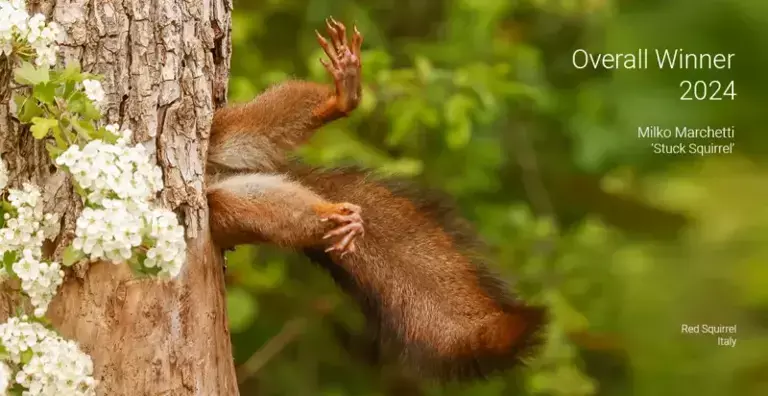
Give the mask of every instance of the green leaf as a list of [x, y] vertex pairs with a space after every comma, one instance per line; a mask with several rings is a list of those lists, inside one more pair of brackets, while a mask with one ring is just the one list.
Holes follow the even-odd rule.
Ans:
[[[248, 287], [252, 289], [274, 289], [282, 284], [286, 276], [286, 265], [284, 261], [280, 260], [269, 260], [263, 267], [255, 268], [249, 265], [238, 269], [237, 276], [240, 280], [240, 285]], [[230, 257], [227, 262], [235, 262]], [[250, 261], [245, 261], [249, 263]]]
[[589, 327], [589, 319], [575, 308], [559, 291], [551, 291], [547, 293], [546, 298], [549, 304], [554, 320], [556, 320], [565, 331], [570, 332], [576, 332], [583, 331]]
[[59, 124], [53, 128], [52, 133], [53, 138], [56, 142], [56, 146], [58, 149], [65, 150], [69, 147], [69, 144], [67, 140], [65, 140], [63, 135], [64, 133], [61, 128]]
[[392, 129], [386, 140], [387, 145], [392, 146], [396, 146], [401, 143], [404, 138], [415, 128], [418, 122], [422, 108], [417, 101], [412, 100], [397, 102], [399, 104], [393, 104], [391, 111], [398, 115], [394, 119]]
[[154, 267], [150, 268], [142, 266], [141, 266], [139, 270], [140, 274], [143, 276], [148, 277], [153, 276], [157, 276], [161, 270], [159, 267]]
[[10, 356], [9, 352], [7, 350], [4, 345], [0, 344], [0, 361], [2, 361], [8, 359]]
[[81, 251], [76, 249], [70, 244], [65, 250], [63, 254], [62, 263], [63, 265], [68, 267], [85, 258], [85, 254]]
[[36, 117], [32, 119], [33, 126], [30, 129], [34, 137], [39, 140], [47, 136], [50, 130], [58, 125], [59, 121], [55, 119]]
[[439, 126], [440, 122], [439, 112], [435, 108], [427, 107], [422, 110], [419, 119], [425, 126], [433, 128]]
[[462, 94], [458, 94], [453, 96], [445, 103], [444, 110], [446, 119], [448, 123], [453, 124], [468, 121], [469, 117], [469, 111], [474, 108], [475, 102], [472, 98]]
[[31, 62], [22, 62], [22, 64], [14, 70], [14, 81], [20, 84], [33, 86], [42, 83], [47, 83], [50, 79], [50, 72], [48, 66], [38, 67], [34, 66]]
[[453, 149], [457, 149], [465, 147], [468, 143], [471, 137], [472, 126], [470, 122], [466, 121], [467, 122], [463, 122], [455, 124], [448, 130], [446, 137], [446, 142], [449, 147]]
[[69, 98], [75, 91], [76, 87], [76, 83], [73, 81], [66, 81], [64, 85], [64, 90], [62, 94], [63, 99], [64, 98]]
[[72, 62], [67, 65], [65, 69], [60, 72], [54, 77], [54, 81], [59, 83], [64, 82], [81, 82], [84, 78], [80, 68], [80, 64], [76, 62]]
[[425, 57], [421, 56], [417, 56], [415, 60], [415, 68], [419, 75], [421, 79], [428, 81], [432, 79], [433, 73], [433, 69], [432, 65], [429, 60]]
[[27, 97], [18, 109], [18, 113], [17, 116], [20, 122], [25, 123], [29, 123], [34, 118], [43, 115], [43, 109], [37, 101]]
[[97, 120], [102, 118], [102, 114], [100, 110], [96, 107], [92, 101], [88, 100], [85, 101], [83, 114], [87, 120]]
[[69, 142], [76, 142], [77, 140], [78, 135], [73, 131], [62, 131], [62, 135], [63, 133], [64, 135]]
[[17, 113], [23, 107], [24, 103], [28, 98], [27, 96], [19, 94], [18, 92], [13, 92], [12, 97], [13, 100], [17, 110]]
[[474, 108], [475, 103], [473, 99], [465, 95], [458, 94], [453, 96], [445, 103], [444, 110], [446, 120], [450, 127], [446, 136], [446, 142], [448, 146], [454, 149], [464, 147], [469, 142], [471, 135], [472, 127], [470, 114], [470, 110]]
[[53, 327], [52, 323], [49, 318], [45, 317], [46, 316], [37, 317], [33, 315], [30, 317], [30, 321], [39, 323], [40, 324], [49, 329], [53, 329]]
[[79, 184], [73, 183], [74, 189], [77, 194], [84, 198], [87, 197], [88, 194]]
[[135, 249], [132, 256], [128, 262], [133, 271], [136, 276], [141, 277], [145, 277], [157, 275], [160, 271], [160, 268], [156, 267], [151, 268], [147, 268], [144, 264], [146, 260], [146, 253], [138, 249]]
[[87, 98], [83, 92], [74, 92], [70, 98], [67, 104], [69, 111], [80, 114], [87, 120], [91, 121], [101, 119], [102, 115], [101, 111], [97, 108], [89, 98]]
[[34, 355], [34, 353], [30, 347], [22, 352], [21, 353], [21, 363], [23, 364], [27, 364], [31, 360]]
[[12, 388], [7, 391], [8, 392], [10, 396], [22, 396], [27, 389], [22, 386], [18, 384], [14, 384]]
[[12, 275], [16, 275], [12, 268], [13, 264], [17, 261], [18, 257], [18, 255], [16, 251], [6, 251], [3, 257], [3, 266], [8, 274]]
[[142, 267], [144, 267], [145, 263], [147, 257], [145, 252], [142, 250], [138, 250], [138, 248], [134, 253], [133, 257], [134, 255], [137, 259], [138, 264]]
[[119, 138], [119, 136], [115, 134], [110, 132], [103, 128], [100, 129], [101, 135], [98, 137], [101, 139], [105, 142], [111, 144], [115, 144]]
[[[61, 148], [56, 145], [49, 143], [45, 145], [51, 159], [54, 159], [61, 155], [65, 150], [66, 149]], [[3, 226], [1, 225], [0, 225], [1, 228]]]
[[49, 105], [53, 105], [56, 103], [54, 101], [56, 94], [57, 85], [53, 83], [46, 83], [44, 84], [39, 84], [34, 86], [33, 91], [33, 97], [43, 103]]
[[92, 123], [87, 121], [83, 121], [78, 119], [72, 119], [71, 122], [72, 126], [79, 135], [81, 137], [89, 141], [93, 139], [93, 135], [95, 134], [95, 129]]
[[6, 201], [0, 201], [0, 204], [6, 213], [10, 213], [13, 216], [15, 216], [16, 212], [15, 207], [8, 202]]
[[[105, 136], [106, 129], [102, 127], [96, 128], [92, 127], [91, 130], [90, 134], [92, 137], [92, 139], [96, 139], [103, 140]], [[91, 125], [93, 124], [88, 124]]]
[[141, 266], [143, 266], [143, 264], [146, 258], [144, 257], [140, 257], [142, 256], [142, 252], [134, 250], [133, 254], [129, 260], [128, 259], [128, 264], [136, 271], [138, 271]]
[[16, 208], [13, 207], [10, 202], [6, 201], [0, 201], [0, 206], [2, 206], [6, 213], [11, 213], [12, 216], [15, 216], [16, 212]]
[[11, 264], [15, 262], [17, 258], [17, 254], [16, 251], [6, 251], [3, 256], [3, 263], [4, 265]]
[[232, 287], [227, 292], [227, 310], [230, 330], [234, 333], [242, 332], [250, 326], [257, 315], [258, 307], [254, 298], [249, 292], [239, 287]]
[[71, 112], [81, 114], [85, 111], [85, 102], [90, 101], [83, 92], [75, 92], [68, 98], [67, 105], [67, 109]]

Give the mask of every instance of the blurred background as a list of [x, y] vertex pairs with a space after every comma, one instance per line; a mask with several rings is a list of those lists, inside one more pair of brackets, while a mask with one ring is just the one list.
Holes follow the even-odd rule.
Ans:
[[[329, 14], [348, 25], [355, 21], [364, 36], [364, 101], [352, 117], [325, 126], [299, 154], [308, 162], [321, 165], [359, 164], [384, 174], [410, 177], [425, 187], [450, 193], [493, 251], [497, 270], [528, 300], [546, 304], [553, 314], [545, 349], [528, 367], [474, 384], [439, 387], [375, 360], [361, 331], [362, 318], [355, 304], [338, 291], [327, 274], [301, 256], [267, 247], [243, 247], [230, 254], [227, 276], [229, 318], [242, 395], [339, 396], [430, 395], [493, 396], [497, 395], [768, 396], [768, 136], [765, 125], [768, 103], [768, 2], [763, 0], [526, 0], [235, 0], [230, 101], [249, 101], [267, 86], [293, 77], [328, 82], [314, 34]], [[574, 49], [596, 52], [633, 52], [641, 48], [736, 54], [731, 70], [578, 70], [570, 63]], [[736, 126], [733, 155], [671, 156], [654, 155], [648, 139], [637, 138], [637, 126]], [[736, 100], [680, 102], [680, 80], [735, 81]], [[737, 325], [736, 347], [718, 346], [716, 336], [680, 334], [681, 324]]]

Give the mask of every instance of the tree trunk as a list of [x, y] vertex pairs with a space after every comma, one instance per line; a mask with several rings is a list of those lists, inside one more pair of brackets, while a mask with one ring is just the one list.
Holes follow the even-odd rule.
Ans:
[[[129, 125], [136, 141], [143, 142], [156, 151], [166, 185], [161, 200], [178, 213], [188, 232], [188, 262], [177, 280], [135, 279], [127, 265], [93, 264], [86, 270], [70, 272], [47, 314], [64, 337], [78, 341], [82, 349], [93, 358], [99, 395], [238, 395], [226, 316], [221, 253], [210, 242], [204, 187], [205, 156], [213, 111], [225, 103], [229, 70], [231, 0], [58, 0], [32, 0], [30, 10], [42, 12], [63, 26], [70, 37], [61, 50], [65, 62], [79, 62], [85, 71], [101, 74], [109, 105], [105, 108], [105, 121]], [[30, 178], [44, 188], [45, 197], [63, 217], [63, 236], [71, 232], [80, 209], [65, 174], [54, 172], [43, 145], [9, 118], [8, 92], [4, 92], [0, 110], [0, 152], [6, 160], [14, 184]], [[3, 318], [7, 316], [16, 298], [5, 291], [0, 309]]]

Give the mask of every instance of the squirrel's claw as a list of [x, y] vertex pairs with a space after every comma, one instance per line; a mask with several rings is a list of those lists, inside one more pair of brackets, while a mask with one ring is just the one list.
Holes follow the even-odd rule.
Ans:
[[330, 63], [325, 62], [321, 57], [320, 61], [326, 69], [330, 71], [334, 70], [339, 67], [338, 62], [338, 56], [335, 49], [316, 29], [315, 31], [317, 40], [323, 50], [328, 57], [330, 61]]
[[[341, 48], [341, 41], [342, 37], [339, 30], [337, 26], [338, 23], [331, 18], [326, 19], [327, 32], [331, 38], [331, 43], [334, 49], [338, 52]], [[342, 40], [346, 40], [345, 36]]]
[[352, 234], [357, 233], [361, 235], [363, 234], [363, 229], [362, 220], [356, 220], [355, 222], [351, 222], [347, 224], [334, 229], [324, 235], [322, 239], [327, 239], [335, 236], [339, 236], [345, 234]]
[[363, 36], [359, 31], [356, 25], [353, 26], [353, 31], [351, 48], [354, 55], [359, 59], [361, 58], [361, 47], [363, 40]]
[[364, 236], [363, 220], [360, 214], [362, 209], [358, 206], [350, 203], [340, 203], [336, 205], [337, 212], [325, 216], [320, 219], [322, 221], [332, 221], [340, 225], [326, 233], [322, 238], [327, 239], [335, 237], [342, 237], [339, 241], [327, 248], [325, 251], [330, 252], [336, 251], [341, 252], [341, 258], [348, 253], [356, 251], [355, 239], [359, 236]]
[[361, 94], [361, 52], [362, 36], [355, 25], [350, 41], [348, 41], [346, 27], [331, 17], [325, 20], [329, 39], [324, 38], [317, 30], [316, 34], [318, 42], [331, 62], [320, 59], [321, 63], [333, 79], [336, 90], [334, 106], [341, 114], [347, 114], [359, 105]]
[[342, 240], [331, 246], [325, 250], [326, 252], [337, 251], [342, 252], [341, 255], [342, 257], [347, 253], [355, 251], [355, 247], [354, 240], [358, 235], [362, 235], [362, 226], [358, 224], [350, 224], [344, 227], [351, 226], [355, 226], [346, 231], [346, 235], [342, 239]]
[[347, 47], [346, 27], [342, 23], [338, 22], [331, 16], [330, 21], [334, 28], [335, 32], [340, 40], [339, 44], [341, 45], [337, 48]]

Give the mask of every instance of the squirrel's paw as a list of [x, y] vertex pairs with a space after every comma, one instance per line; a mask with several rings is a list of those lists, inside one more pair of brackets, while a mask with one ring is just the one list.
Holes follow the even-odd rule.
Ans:
[[320, 33], [316, 31], [318, 41], [330, 60], [330, 62], [319, 60], [332, 76], [336, 87], [337, 104], [338, 110], [345, 114], [355, 109], [359, 103], [361, 96], [361, 46], [363, 38], [355, 25], [353, 31], [350, 44], [348, 44], [345, 26], [331, 17], [326, 22], [330, 43]]
[[325, 206], [320, 211], [321, 221], [332, 221], [339, 225], [325, 234], [322, 239], [328, 239], [334, 237], [340, 237], [339, 241], [329, 247], [324, 251], [328, 252], [334, 251], [341, 252], [342, 258], [345, 254], [356, 251], [355, 240], [358, 236], [364, 235], [364, 230], [360, 207], [350, 203], [338, 203]]

